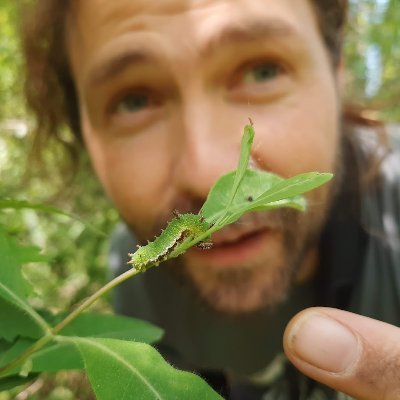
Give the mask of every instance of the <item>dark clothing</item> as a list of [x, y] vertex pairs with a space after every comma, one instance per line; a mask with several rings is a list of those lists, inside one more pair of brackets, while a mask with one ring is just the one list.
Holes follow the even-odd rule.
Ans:
[[[235, 400], [300, 399], [347, 399], [345, 395], [335, 393], [303, 376], [287, 362], [282, 350], [282, 337], [284, 328], [291, 317], [304, 308], [315, 305], [330, 306], [352, 311], [400, 326], [400, 239], [399, 230], [400, 208], [400, 155], [394, 151], [390, 152], [380, 166], [379, 175], [374, 184], [360, 191], [361, 177], [370, 162], [370, 156], [379, 145], [371, 131], [360, 131], [345, 143], [343, 153], [344, 171], [343, 184], [337, 196], [322, 236], [320, 245], [321, 261], [316, 278], [311, 282], [293, 289], [288, 300], [272, 311], [267, 310], [251, 315], [239, 317], [222, 316], [202, 305], [192, 293], [190, 288], [183, 286], [171, 275], [168, 267], [153, 268], [118, 287], [115, 294], [116, 312], [148, 320], [165, 329], [165, 335], [157, 349], [176, 367], [199, 373], [218, 391], [226, 398]], [[113, 235], [110, 256], [110, 263], [114, 274], [119, 274], [127, 269], [127, 253], [135, 249], [135, 239], [122, 224]]]

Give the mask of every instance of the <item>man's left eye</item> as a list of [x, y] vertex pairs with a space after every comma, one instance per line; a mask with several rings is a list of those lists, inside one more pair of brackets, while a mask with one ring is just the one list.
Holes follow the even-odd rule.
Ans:
[[261, 83], [272, 80], [276, 78], [283, 72], [281, 67], [275, 63], [261, 63], [263, 64], [258, 64], [248, 69], [244, 74], [243, 83], [250, 84], [257, 83]]

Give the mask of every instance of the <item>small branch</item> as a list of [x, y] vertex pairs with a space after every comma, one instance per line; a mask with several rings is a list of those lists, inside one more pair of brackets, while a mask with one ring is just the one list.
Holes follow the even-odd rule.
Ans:
[[216, 223], [209, 229], [204, 233], [191, 240], [186, 243], [181, 244], [181, 246], [178, 246], [170, 255], [165, 261], [179, 256], [184, 253], [184, 252], [198, 243], [204, 239], [208, 237], [213, 233], [221, 229], [222, 229], [223, 225], [219, 224]]
[[70, 314], [63, 320], [55, 326], [52, 330], [53, 335], [57, 335], [60, 331], [70, 323], [84, 311], [88, 308], [100, 297], [105, 294], [116, 286], [128, 279], [138, 274], [141, 271], [139, 271], [132, 268], [124, 273], [118, 276], [108, 283], [87, 299]]
[[53, 328], [52, 328], [48, 334], [42, 337], [10, 363], [0, 369], [0, 376], [1, 376], [10, 371], [29, 357], [34, 353], [42, 348], [53, 340], [55, 335], [56, 335], [64, 328], [75, 319], [84, 311], [88, 308], [99, 298], [118, 285], [131, 277], [136, 275], [140, 272], [132, 268], [112, 280], [87, 299], [70, 314]]

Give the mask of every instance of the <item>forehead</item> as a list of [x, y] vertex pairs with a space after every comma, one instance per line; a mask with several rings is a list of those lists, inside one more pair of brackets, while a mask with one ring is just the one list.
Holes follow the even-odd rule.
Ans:
[[[73, 0], [72, 5], [72, 17], [69, 22], [73, 24], [73, 30], [78, 28], [80, 32], [86, 32], [90, 35], [96, 32], [96, 40], [107, 40], [107, 34], [117, 34], [122, 31], [150, 29], [157, 30], [161, 32], [174, 26], [181, 28], [186, 22], [186, 33], [190, 34], [209, 29], [225, 20], [239, 20], [258, 15], [262, 17], [281, 18], [301, 29], [305, 29], [314, 18], [312, 7], [308, 0], [116, 0], [112, 1], [106, 0]], [[176, 34], [181, 34], [180, 30]]]
[[68, 22], [68, 46], [74, 70], [79, 69], [80, 74], [93, 63], [97, 64], [114, 52], [120, 53], [130, 47], [144, 48], [167, 58], [178, 60], [180, 55], [186, 56], [191, 54], [204, 55], [201, 51], [219, 44], [219, 40], [228, 37], [232, 41], [251, 36], [259, 36], [277, 33], [289, 40], [306, 43], [311, 45], [320, 39], [314, 12], [309, 0], [113, 0], [74, 0]]
[[[310, 8], [309, 0], [116, 0], [112, 1], [106, 0], [72, 0], [71, 3], [74, 10], [84, 14], [106, 19], [113, 17], [118, 19], [129, 16], [162, 15], [173, 17], [182, 14], [206, 10], [216, 10], [221, 7], [227, 7], [245, 12], [247, 10], [261, 10], [262, 8], [274, 11], [282, 6], [296, 13], [307, 4]], [[90, 18], [86, 23], [91, 23]]]

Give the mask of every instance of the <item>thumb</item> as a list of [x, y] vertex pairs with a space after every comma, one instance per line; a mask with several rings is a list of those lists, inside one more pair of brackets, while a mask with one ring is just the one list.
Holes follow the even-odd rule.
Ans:
[[386, 323], [341, 310], [326, 308], [310, 308], [299, 313], [289, 322], [284, 335], [284, 351], [290, 360], [299, 370], [313, 379], [358, 399], [367, 400], [400, 399], [400, 329]]

